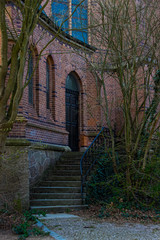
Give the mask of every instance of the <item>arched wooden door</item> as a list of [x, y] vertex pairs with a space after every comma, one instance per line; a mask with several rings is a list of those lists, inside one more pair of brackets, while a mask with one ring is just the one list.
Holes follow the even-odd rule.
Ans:
[[68, 144], [72, 151], [78, 151], [79, 149], [79, 88], [78, 81], [76, 77], [73, 73], [70, 73], [67, 78], [66, 81], [66, 129], [69, 133], [69, 140]]

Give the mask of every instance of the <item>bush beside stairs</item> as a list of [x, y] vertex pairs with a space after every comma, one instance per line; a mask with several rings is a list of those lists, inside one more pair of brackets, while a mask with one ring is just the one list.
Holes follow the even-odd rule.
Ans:
[[31, 209], [44, 210], [42, 211], [57, 213], [64, 212], [68, 212], [71, 210], [79, 210], [87, 207], [87, 205], [82, 204], [81, 195], [81, 185], [80, 164], [80, 160], [83, 153], [79, 152], [70, 152], [63, 154], [59, 161], [58, 161], [53, 169], [48, 170], [47, 174], [41, 182], [31, 190], [31, 199], [30, 203]]

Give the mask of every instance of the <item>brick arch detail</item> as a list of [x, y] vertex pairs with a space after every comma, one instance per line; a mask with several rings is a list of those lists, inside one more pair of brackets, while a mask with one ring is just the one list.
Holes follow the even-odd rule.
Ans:
[[[37, 62], [38, 58], [38, 52], [37, 47], [31, 44], [29, 47], [29, 48], [32, 52], [33, 60], [33, 72], [34, 70], [33, 79], [33, 107], [35, 110], [38, 116], [39, 114], [39, 63], [37, 67], [36, 66]], [[35, 68], [36, 67], [36, 70]]]
[[55, 64], [52, 56], [51, 54], [47, 56], [46, 61], [48, 61], [50, 74], [50, 84], [49, 82], [50, 88], [50, 97], [49, 101], [50, 109], [53, 120], [55, 120], [56, 116], [55, 115]]
[[76, 71], [78, 70], [71, 68], [67, 68], [69, 69], [65, 70], [65, 74], [64, 79], [66, 83], [67, 76], [71, 73], [74, 73], [78, 81], [80, 86], [80, 90], [81, 94], [83, 94], [85, 87], [84, 86], [84, 82], [82, 81], [83, 77], [84, 73], [83, 75], [80, 71]]

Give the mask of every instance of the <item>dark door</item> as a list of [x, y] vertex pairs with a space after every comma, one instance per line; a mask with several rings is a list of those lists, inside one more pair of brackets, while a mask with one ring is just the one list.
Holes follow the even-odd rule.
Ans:
[[79, 149], [79, 138], [78, 121], [78, 99], [79, 93], [78, 91], [74, 91], [69, 89], [66, 89], [66, 129], [69, 133], [69, 146], [72, 150], [73, 151], [78, 151]]

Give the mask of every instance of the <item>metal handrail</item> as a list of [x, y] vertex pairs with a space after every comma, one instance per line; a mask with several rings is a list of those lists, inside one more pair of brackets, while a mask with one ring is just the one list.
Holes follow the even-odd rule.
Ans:
[[90, 145], [86, 150], [82, 156], [81, 161], [80, 159], [80, 164], [81, 176], [82, 174], [82, 170], [83, 172], [82, 167], [82, 162], [84, 157], [92, 146], [103, 130], [104, 128], [103, 126], [102, 128], [95, 138]]
[[[111, 144], [110, 131], [108, 128], [102, 127], [102, 128], [90, 145], [84, 153], [80, 161], [81, 180], [81, 192], [82, 202], [83, 204], [84, 188], [85, 182], [87, 181], [87, 177], [92, 169], [97, 160], [103, 155], [106, 149], [106, 145], [110, 146]], [[109, 140], [108, 143], [107, 145], [107, 140]], [[88, 166], [89, 163], [89, 168]]]

